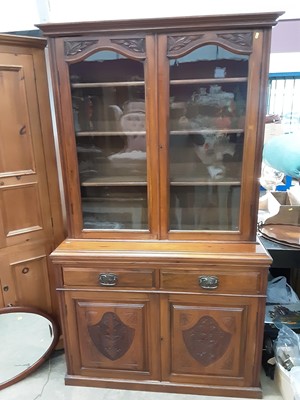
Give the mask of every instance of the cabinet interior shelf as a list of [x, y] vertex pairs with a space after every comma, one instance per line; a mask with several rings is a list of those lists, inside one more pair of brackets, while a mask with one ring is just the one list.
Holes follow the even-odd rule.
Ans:
[[[138, 196], [127, 198], [129, 197], [120, 197], [114, 196], [116, 197], [109, 197], [99, 196], [97, 197], [93, 197], [83, 198], [83, 204], [86, 205], [94, 203], [98, 203], [110, 201], [118, 202], [123, 203], [128, 203], [128, 200], [130, 200], [130, 202], [138, 202], [146, 200], [142, 197], [136, 197]], [[98, 212], [101, 212], [101, 210], [98, 210]]]
[[[122, 177], [92, 178], [81, 182], [81, 187], [114, 186], [146, 186], [147, 182], [143, 178], [135, 177], [129, 177], [127, 176], [125, 181]], [[240, 186], [241, 182], [237, 180], [223, 180], [225, 179], [219, 181], [213, 180], [195, 178], [193, 179], [189, 178], [189, 180], [177, 178], [172, 178], [170, 182], [171, 186], [229, 186]]]
[[[170, 85], [196, 84], [206, 84], [229, 83], [236, 83], [247, 82], [248, 78], [246, 77], [235, 77], [233, 78], [210, 78], [192, 79], [170, 80]], [[96, 82], [76, 83], [72, 83], [71, 86], [73, 89], [86, 88], [109, 87], [121, 87], [126, 86], [130, 87], [139, 86], [144, 86], [145, 82], [143, 81], [112, 81], [110, 82]]]
[[[200, 129], [178, 130], [171, 130], [169, 135], [174, 135], [195, 134], [213, 134], [217, 133], [219, 134], [242, 133], [245, 131], [242, 129], [218, 129], [209, 128], [205, 129]], [[142, 136], [146, 134], [146, 131], [81, 131], [76, 133], [76, 137], [95, 136], [118, 136], [122, 135], [131, 136]]]
[[71, 86], [73, 88], [88, 88], [107, 87], [121, 87], [126, 86], [130, 87], [137, 86], [144, 86], [145, 82], [143, 81], [120, 81], [118, 82], [97, 82], [91, 83], [93, 82], [83, 83], [72, 83]]
[[92, 178], [85, 180], [81, 182], [81, 186], [87, 187], [104, 186], [146, 186], [147, 184], [146, 180], [142, 177], [135, 177], [125, 176], [127, 177], [118, 176], [114, 177], [110, 176], [111, 177], [100, 177]]
[[222, 134], [238, 133], [242, 133], [245, 131], [242, 129], [218, 129], [208, 128], [206, 129], [199, 129], [179, 130], [171, 130], [170, 133], [172, 135], [192, 134], [217, 134], [215, 133]]
[[142, 136], [146, 134], [146, 131], [79, 131], [81, 132], [76, 132], [76, 136], [78, 137], [87, 136], [118, 136], [122, 135], [131, 136], [136, 136], [140, 135]]
[[188, 181], [184, 180], [171, 180], [170, 185], [173, 186], [240, 186], [242, 182], [233, 180], [232, 181], [228, 180], [229, 181], [223, 180], [219, 181], [199, 180], [195, 180], [197, 179]]
[[170, 80], [170, 84], [173, 85], [197, 84], [207, 84], [234, 83], [238, 83], [247, 82], [249, 78], [245, 77], [237, 77], [233, 78], [210, 78], [190, 79], [180, 79]]

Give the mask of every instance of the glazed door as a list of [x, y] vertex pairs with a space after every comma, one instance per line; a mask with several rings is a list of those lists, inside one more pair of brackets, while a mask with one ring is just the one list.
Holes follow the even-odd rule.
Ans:
[[161, 179], [162, 217], [161, 234], [163, 238], [196, 238], [235, 239], [248, 238], [253, 234], [256, 218], [251, 212], [251, 201], [257, 191], [256, 162], [259, 166], [259, 153], [255, 157], [257, 138], [256, 118], [259, 111], [258, 94], [253, 91], [251, 87], [259, 87], [259, 74], [252, 69], [261, 57], [262, 34], [249, 32], [233, 33], [211, 32], [198, 34], [159, 36], [159, 68], [160, 74], [159, 89], [162, 94], [159, 99], [159, 120], [161, 145], [160, 152], [160, 162], [163, 167]]
[[208, 385], [250, 386], [258, 378], [254, 375], [258, 372], [253, 370], [251, 366], [256, 365], [258, 353], [255, 349], [257, 326], [250, 321], [256, 321], [258, 303], [257, 299], [246, 297], [233, 297], [172, 294], [162, 296], [161, 310], [162, 324], [162, 358], [163, 362], [162, 371], [163, 380]]
[[154, 79], [154, 50], [152, 37], [122, 38], [113, 37], [91, 38], [91, 40], [64, 40], [64, 63], [61, 68], [66, 77], [67, 92], [60, 86], [58, 87], [64, 106], [61, 119], [64, 157], [66, 167], [65, 178], [70, 230], [70, 236], [111, 238], [122, 237], [131, 238], [156, 237], [158, 229], [158, 208], [157, 171], [157, 151], [156, 110], [154, 104], [156, 87]]
[[69, 361], [69, 373], [77, 375], [83, 375], [105, 379], [112, 378], [146, 380], [159, 378], [159, 328], [156, 311], [159, 306], [155, 295], [139, 293], [87, 292], [79, 291], [73, 292], [64, 292], [66, 307], [65, 331], [64, 335], [68, 349], [72, 349]]

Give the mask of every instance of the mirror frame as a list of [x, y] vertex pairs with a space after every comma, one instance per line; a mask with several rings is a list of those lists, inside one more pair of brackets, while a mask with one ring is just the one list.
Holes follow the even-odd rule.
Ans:
[[7, 380], [2, 383], [0, 381], [0, 390], [1, 390], [21, 380], [26, 377], [34, 371], [48, 359], [53, 351], [58, 342], [59, 338], [58, 326], [54, 319], [43, 311], [33, 307], [13, 306], [11, 307], [0, 308], [0, 314], [17, 313], [27, 313], [36, 314], [41, 316], [47, 319], [52, 325], [53, 340], [51, 344], [44, 354], [35, 362], [31, 366], [20, 373], [16, 375], [12, 378]]

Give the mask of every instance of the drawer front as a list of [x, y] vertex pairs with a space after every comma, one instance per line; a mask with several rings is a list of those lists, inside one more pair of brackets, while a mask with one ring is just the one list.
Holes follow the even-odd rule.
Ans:
[[161, 270], [160, 279], [160, 288], [167, 290], [176, 290], [203, 293], [215, 292], [219, 293], [238, 294], [260, 294], [262, 291], [262, 286], [261, 273], [258, 271], [239, 271], [233, 272], [220, 270], [206, 269], [180, 271], [176, 270]]
[[63, 267], [63, 280], [64, 286], [87, 287], [110, 288], [117, 287], [140, 288], [151, 288], [155, 286], [155, 271], [151, 269], [129, 269], [110, 267], [105, 268], [87, 267], [83, 268], [67, 267]]

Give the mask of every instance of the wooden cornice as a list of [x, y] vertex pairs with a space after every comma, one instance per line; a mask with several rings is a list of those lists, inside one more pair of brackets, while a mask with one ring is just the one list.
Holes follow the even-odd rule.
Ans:
[[41, 48], [41, 49], [45, 48], [47, 44], [47, 40], [45, 38], [41, 38], [28, 36], [24, 36], [8, 34], [0, 34], [0, 39], [1, 45], [7, 44], [10, 45], [17, 45], [27, 47]]
[[212, 16], [193, 16], [165, 18], [137, 19], [127, 20], [74, 22], [64, 23], [55, 23], [37, 24], [36, 26], [43, 32], [45, 36], [51, 37], [64, 36], [74, 36], [88, 34], [106, 33], [115, 32], [125, 33], [158, 32], [168, 32], [176, 30], [178, 32], [196, 30], [207, 30], [230, 29], [234, 30], [238, 29], [257, 28], [261, 28], [270, 27], [276, 25], [278, 17], [284, 13], [283, 11], [275, 12], [243, 14], [214, 15]]

